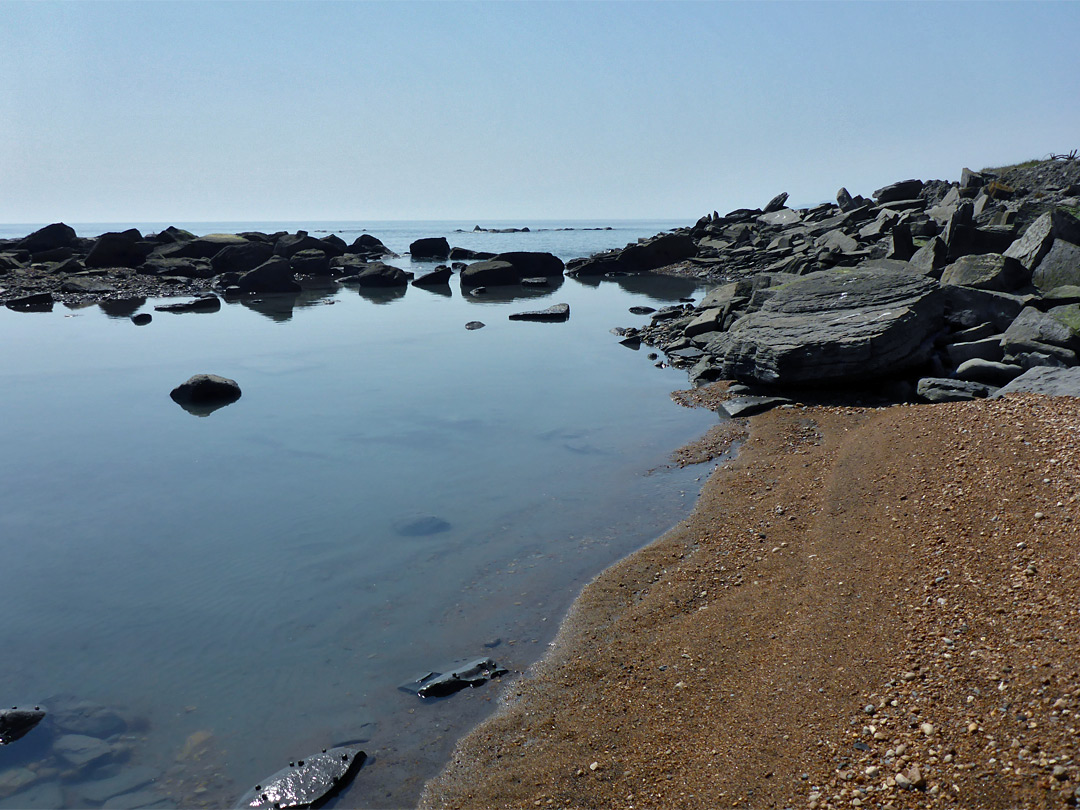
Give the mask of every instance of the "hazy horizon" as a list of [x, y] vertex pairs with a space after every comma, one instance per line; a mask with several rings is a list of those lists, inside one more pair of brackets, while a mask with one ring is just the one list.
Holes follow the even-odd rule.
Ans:
[[0, 65], [6, 84], [0, 99], [0, 223], [403, 221], [694, 220], [708, 211], [760, 206], [784, 190], [796, 206], [832, 199], [840, 185], [859, 195], [902, 178], [958, 180], [961, 169], [1012, 163], [1080, 147], [1080, 114], [1074, 77], [1080, 73], [1080, 3], [200, 3], [0, 3]]

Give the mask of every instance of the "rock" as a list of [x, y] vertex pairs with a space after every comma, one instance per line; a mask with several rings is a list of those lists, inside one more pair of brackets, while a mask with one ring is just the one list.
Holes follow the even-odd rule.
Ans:
[[318, 249], [306, 249], [295, 252], [290, 259], [290, 266], [294, 274], [313, 276], [326, 276], [330, 274], [329, 258], [326, 253]]
[[958, 342], [949, 344], [945, 348], [950, 364], [955, 367], [971, 359], [977, 359], [991, 361], [998, 361], [1003, 357], [1004, 351], [1001, 345], [1001, 335], [993, 335], [979, 340]]
[[564, 271], [564, 263], [553, 254], [542, 252], [515, 251], [496, 254], [493, 261], [508, 262], [513, 267], [519, 278], [540, 277], [551, 277], [562, 276]]
[[175, 810], [175, 804], [165, 797], [152, 790], [142, 790], [116, 796], [106, 801], [102, 806], [103, 810]]
[[254, 293], [277, 293], [300, 292], [302, 287], [296, 282], [288, 259], [280, 256], [274, 256], [259, 266], [241, 275], [237, 282], [237, 286], [241, 293], [247, 294]]
[[967, 168], [963, 168], [961, 173], [960, 188], [966, 190], [979, 188], [986, 183], [984, 176], [980, 173], [975, 172]]
[[134, 228], [123, 232], [113, 232], [102, 234], [82, 261], [87, 268], [123, 267], [136, 267], [142, 264], [150, 251], [152, 244], [143, 242], [141, 233]]
[[568, 320], [570, 316], [570, 308], [568, 304], [560, 303], [543, 310], [517, 313], [513, 313], [509, 315], [509, 320], [522, 321], [549, 322], [563, 322]]
[[1051, 345], [1075, 351], [1080, 350], [1080, 335], [1068, 324], [1067, 319], [1054, 317], [1051, 313], [1044, 313], [1030, 306], [1024, 308], [1006, 330], [1001, 340], [1001, 344], [1006, 353], [1011, 352], [1017, 347], [1022, 347], [1033, 342]]
[[720, 406], [727, 415], [732, 418], [743, 417], [748, 417], [760, 414], [779, 406], [792, 404], [792, 400], [783, 397], [767, 396], [755, 396], [751, 395], [735, 397], [725, 401]]
[[410, 244], [409, 252], [413, 260], [423, 260], [427, 259], [446, 260], [450, 258], [450, 246], [445, 237], [436, 237], [432, 238], [423, 238], [415, 241]]
[[942, 326], [943, 301], [937, 283], [925, 277], [904, 272], [842, 268], [815, 272], [778, 287], [760, 310], [738, 319], [725, 334], [706, 345], [706, 352], [720, 359], [723, 378], [771, 384], [816, 385], [862, 381], [887, 376], [924, 362], [929, 355], [932, 338]]
[[53, 721], [60, 732], [102, 738], [110, 737], [127, 731], [127, 723], [120, 715], [106, 706], [86, 701], [75, 701], [68, 703], [61, 703], [53, 712]]
[[57, 739], [53, 748], [57, 756], [70, 766], [81, 769], [95, 763], [100, 763], [112, 757], [115, 753], [113, 747], [101, 739], [84, 735], [68, 734]]
[[725, 312], [723, 308], [711, 308], [700, 311], [690, 323], [683, 329], [683, 334], [688, 337], [692, 337], [709, 332], [719, 330], [722, 325]]
[[15, 767], [0, 772], [0, 800], [23, 790], [36, 782], [38, 778], [36, 773], [24, 767]]
[[444, 286], [448, 284], [453, 272], [450, 267], [443, 265], [430, 272], [424, 274], [412, 281], [413, 286], [422, 287], [429, 287]]
[[173, 226], [169, 226], [157, 234], [148, 237], [151, 241], [155, 241], [164, 244], [173, 244], [192, 240], [196, 238], [195, 234], [185, 230], [177, 228]]
[[[65, 806], [63, 792], [58, 781], [39, 781], [30, 787], [22, 789], [7, 801], [0, 801], [0, 808], [11, 808], [15, 810], [53, 810]], [[6, 794], [5, 788], [0, 784], [0, 800]], [[13, 770], [33, 773], [23, 767]], [[0, 783], [4, 776], [0, 775]], [[21, 774], [24, 779], [26, 774]]]
[[994, 391], [992, 387], [982, 383], [946, 378], [927, 377], [919, 380], [917, 387], [917, 394], [924, 400], [934, 403], [964, 401], [986, 397]]
[[376, 262], [367, 266], [354, 278], [354, 282], [362, 287], [376, 288], [406, 287], [411, 276], [401, 269], [381, 262]]
[[19, 250], [26, 250], [33, 254], [60, 248], [73, 248], [78, 247], [79, 241], [74, 229], [63, 223], [54, 223], [32, 233], [16, 243], [15, 248]]
[[475, 251], [470, 249], [458, 247], [452, 247], [449, 256], [449, 260], [465, 260], [472, 261], [489, 260], [494, 258], [496, 254], [490, 252], [480, 251]]
[[857, 240], [845, 234], [843, 230], [838, 229], [834, 229], [818, 237], [815, 241], [815, 247], [824, 249], [837, 251], [843, 253], [853, 253], [858, 250], [858, 244]]
[[621, 251], [618, 262], [621, 270], [632, 272], [645, 272], [661, 268], [696, 255], [697, 247], [692, 238], [686, 234], [671, 233], [662, 235], [647, 242], [629, 246]]
[[550, 279], [546, 277], [538, 277], [534, 278], [522, 278], [520, 282], [521, 286], [529, 288], [543, 288], [550, 287], [551, 283]]
[[1016, 259], [999, 254], [987, 253], [987, 254], [963, 256], [953, 263], [945, 267], [941, 276], [942, 285], [966, 286], [982, 289], [1009, 292], [1017, 289], [1030, 281], [1031, 276]]
[[397, 255], [391, 251], [377, 238], [370, 234], [361, 234], [351, 245], [346, 248], [344, 252], [349, 253], [365, 255], [370, 257], [381, 256], [393, 256]]
[[108, 294], [116, 291], [115, 285], [97, 278], [89, 277], [77, 277], [75, 278], [69, 278], [62, 282], [60, 290], [65, 293], [88, 294]]
[[770, 200], [768, 204], [762, 209], [764, 214], [780, 211], [785, 205], [789, 196], [787, 192], [783, 192]]
[[159, 773], [151, 768], [143, 767], [132, 767], [122, 769], [119, 773], [111, 777], [83, 783], [78, 786], [78, 793], [86, 802], [97, 805], [105, 802], [117, 796], [134, 792], [151, 784], [157, 780]]
[[51, 293], [46, 292], [44, 293], [36, 293], [6, 300], [4, 303], [8, 308], [16, 311], [29, 312], [50, 312], [53, 306], [54, 300]]
[[1029, 369], [1001, 388], [992, 397], [996, 398], [1012, 393], [1030, 392], [1052, 396], [1065, 396], [1080, 397], [1080, 367], [1064, 368], [1054, 368], [1042, 366]]
[[198, 374], [190, 378], [170, 393], [171, 398], [191, 413], [200, 416], [206, 416], [218, 409], [234, 402], [241, 397], [241, 389], [234, 380], [211, 374]]
[[142, 313], [131, 316], [131, 320], [135, 325], [140, 326], [148, 325], [152, 320], [152, 315], [149, 313]]
[[45, 716], [46, 712], [39, 707], [20, 709], [16, 706], [10, 709], [0, 710], [0, 745], [7, 745], [21, 738], [35, 728]]
[[910, 265], [919, 272], [932, 277], [940, 277], [941, 270], [948, 264], [948, 247], [940, 237], [934, 237], [913, 253], [909, 261]]
[[955, 372], [956, 379], [982, 383], [993, 386], [1003, 386], [1025, 372], [1022, 366], [977, 358], [973, 358], [960, 363]]
[[1032, 282], [1039, 290], [1046, 291], [1065, 286], [1080, 286], [1080, 246], [1062, 239], [1054, 239], [1050, 249], [1037, 265], [1031, 277]]
[[227, 245], [217, 252], [210, 260], [214, 273], [219, 274], [230, 272], [245, 273], [254, 269], [271, 258], [274, 250], [270, 244], [264, 242], [250, 241]]
[[287, 810], [291, 808], [321, 807], [353, 780], [365, 761], [366, 753], [354, 746], [339, 746], [304, 758], [280, 770], [244, 794], [238, 802], [236, 808]]
[[460, 277], [463, 288], [471, 288], [479, 286], [505, 286], [519, 283], [521, 276], [518, 270], [509, 262], [498, 260], [488, 260], [470, 264], [461, 272]]
[[221, 302], [219, 298], [211, 293], [188, 301], [155, 306], [155, 311], [175, 313], [204, 312], [215, 312], [220, 310], [221, 306]]
[[172, 276], [188, 278], [212, 278], [216, 273], [210, 260], [204, 259], [165, 257], [151, 255], [138, 269], [139, 274], [157, 276]]
[[489, 658], [479, 658], [456, 667], [447, 668], [444, 672], [430, 672], [401, 686], [401, 690], [413, 693], [422, 698], [432, 698], [449, 696], [467, 687], [476, 687], [492, 679], [507, 674], [507, 670]]
[[484, 328], [485, 324], [479, 321], [470, 321], [465, 324], [465, 329], [472, 331]]
[[1033, 271], [1050, 251], [1055, 240], [1060, 239], [1075, 245], [1080, 244], [1080, 221], [1065, 212], [1058, 210], [1045, 213], [1036, 219], [1027, 229], [1021, 237], [1013, 242], [1003, 254], [1016, 259], [1028, 269]]
[[449, 522], [441, 518], [433, 516], [421, 516], [401, 521], [394, 524], [394, 533], [404, 537], [413, 537], [428, 536], [448, 531], [453, 527]]
[[274, 245], [273, 252], [275, 256], [284, 257], [290, 259], [299, 252], [309, 250], [318, 250], [329, 256], [341, 256], [345, 250], [334, 243], [312, 237], [306, 231], [300, 230], [293, 234], [286, 234], [277, 239]]
[[842, 212], [848, 209], [846, 207], [851, 205], [853, 200], [849, 192], [845, 187], [841, 187], [836, 194], [837, 203]]
[[152, 255], [164, 258], [212, 259], [218, 252], [230, 245], [242, 245], [248, 241], [243, 237], [232, 234], [211, 234], [188, 241], [179, 242], [156, 249]]
[[639, 315], [645, 315], [655, 313], [656, 309], [650, 306], [631, 306], [628, 311], [632, 314]]
[[1022, 296], [967, 287], [947, 286], [942, 288], [945, 298], [945, 316], [949, 323], [962, 328], [972, 327], [984, 323], [991, 323], [996, 331], [1004, 331], [1023, 309], [1028, 299]]
[[912, 200], [918, 197], [924, 185], [921, 180], [912, 179], [891, 184], [877, 190], [872, 194], [878, 205], [890, 202]]
[[912, 258], [916, 251], [910, 227], [906, 222], [900, 222], [893, 225], [890, 235], [889, 248], [887, 254], [888, 258], [906, 262]]

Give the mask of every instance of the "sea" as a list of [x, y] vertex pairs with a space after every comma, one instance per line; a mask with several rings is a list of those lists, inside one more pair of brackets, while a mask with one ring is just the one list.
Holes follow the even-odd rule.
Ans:
[[[23, 739], [0, 748], [0, 807], [230, 807], [249, 788], [315, 751], [345, 742], [360, 744], [368, 758], [351, 786], [335, 800], [339, 807], [414, 806], [425, 781], [445, 764], [457, 739], [497, 708], [499, 695], [545, 653], [574, 597], [604, 568], [653, 540], [688, 514], [709, 467], [677, 468], [669, 454], [716, 423], [716, 414], [678, 407], [669, 392], [688, 386], [685, 374], [620, 343], [611, 328], [643, 323], [630, 306], [660, 307], [706, 294], [693, 280], [645, 275], [585, 282], [567, 278], [547, 288], [474, 297], [458, 286], [369, 294], [327, 283], [292, 296], [226, 303], [218, 313], [156, 313], [154, 299], [122, 306], [56, 306], [51, 313], [0, 312], [0, 704], [44, 707], [51, 715]], [[470, 249], [548, 251], [566, 260], [614, 248], [686, 223], [671, 221], [551, 221], [547, 222], [71, 223], [81, 236], [138, 226], [146, 234], [174, 224], [197, 234], [305, 229], [314, 236], [374, 234], [402, 257], [389, 262], [417, 274], [435, 266], [404, 255], [414, 238], [437, 236]], [[509, 671], [501, 679], [444, 698], [424, 700], [401, 686], [483, 656]], [[171, 389], [195, 373], [216, 373], [239, 382], [241, 399], [204, 417], [187, 412], [169, 398]], [[510, 313], [569, 303], [572, 317], [565, 323], [511, 322]], [[40, 225], [0, 225], [0, 238], [22, 237]], [[72, 736], [98, 756], [71, 754]], [[129, 319], [135, 311], [154, 315], [144, 328]], [[530, 227], [516, 234], [475, 231], [484, 228]]]

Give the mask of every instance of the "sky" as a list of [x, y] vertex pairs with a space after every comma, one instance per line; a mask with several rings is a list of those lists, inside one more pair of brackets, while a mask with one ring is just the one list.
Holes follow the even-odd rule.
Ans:
[[0, 2], [0, 223], [441, 219], [519, 221], [550, 219], [695, 219], [707, 212], [761, 206], [782, 190], [803, 206], [834, 198], [841, 184], [857, 195], [908, 177], [958, 179], [961, 169], [1005, 164], [1080, 148], [1080, 2], [694, 2], [429, 2]]

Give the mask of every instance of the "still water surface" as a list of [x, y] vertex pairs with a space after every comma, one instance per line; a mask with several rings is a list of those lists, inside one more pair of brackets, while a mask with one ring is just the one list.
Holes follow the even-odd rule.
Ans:
[[[298, 298], [226, 305], [218, 314], [156, 314], [144, 329], [93, 307], [42, 314], [0, 311], [0, 447], [0, 648], [5, 651], [1, 699], [12, 705], [77, 699], [112, 707], [130, 720], [124, 764], [50, 774], [0, 806], [24, 806], [27, 796], [62, 796], [65, 806], [88, 805], [81, 786], [104, 775], [144, 767], [159, 775], [152, 793], [177, 806], [224, 806], [283, 764], [334, 743], [361, 738], [371, 759], [339, 806], [406, 806], [445, 759], [454, 741], [492, 708], [499, 687], [490, 685], [431, 704], [396, 689], [408, 678], [462, 659], [489, 655], [516, 673], [540, 657], [574, 595], [599, 570], [655, 537], [689, 511], [702, 471], [667, 469], [669, 451], [702, 433], [716, 417], [675, 407], [667, 393], [686, 384], [684, 374], [655, 368], [645, 355], [620, 347], [608, 328], [637, 322], [628, 306], [669, 303], [696, 290], [681, 280], [635, 278], [591, 286], [567, 278], [557, 290], [525, 301], [469, 298], [454, 285], [440, 294], [410, 287], [403, 297], [366, 298], [349, 289], [310, 290]], [[243, 398], [205, 418], [194, 417], [168, 399], [170, 388], [199, 371], [237, 379]], [[569, 302], [573, 317], [564, 325], [509, 322], [508, 313]], [[427, 515], [449, 523], [447, 530], [414, 537], [401, 528]], [[17, 744], [0, 748], [0, 772], [20, 765]], [[463, 329], [473, 319], [488, 324], [477, 332]]]

